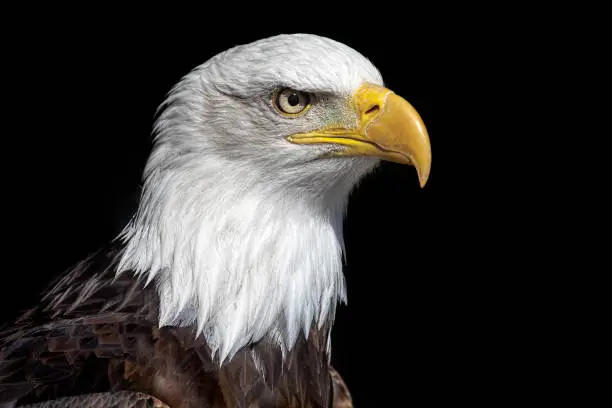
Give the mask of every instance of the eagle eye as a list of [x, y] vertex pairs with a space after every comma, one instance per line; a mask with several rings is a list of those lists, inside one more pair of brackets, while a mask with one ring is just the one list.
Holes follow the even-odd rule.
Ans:
[[311, 96], [307, 93], [286, 88], [281, 90], [274, 95], [273, 103], [276, 109], [286, 116], [297, 116], [306, 113], [310, 106], [311, 102]]

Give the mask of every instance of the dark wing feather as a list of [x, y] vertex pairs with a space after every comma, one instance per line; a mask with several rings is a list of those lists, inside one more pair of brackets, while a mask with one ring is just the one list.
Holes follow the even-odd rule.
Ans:
[[114, 275], [120, 248], [114, 247], [108, 251], [100, 251], [82, 262], [55, 282], [37, 307], [28, 311], [13, 325], [0, 332], [0, 407], [8, 403], [28, 404], [87, 394], [126, 390], [152, 395], [173, 407], [259, 407], [310, 407], [327, 408], [331, 402], [332, 385], [337, 387], [327, 359], [326, 348], [329, 324], [318, 330], [312, 330], [308, 338], [300, 338], [291, 352], [286, 354], [284, 362], [276, 341], [268, 336], [239, 352], [233, 360], [221, 366], [211, 360], [209, 349], [201, 337], [196, 338], [192, 328], [157, 328], [158, 300], [155, 288], [147, 288], [128, 274]]
[[24, 405], [19, 408], [162, 408], [167, 406], [157, 399], [146, 394], [135, 392], [123, 391], [117, 392], [97, 393], [79, 396], [59, 398], [58, 400], [46, 401], [42, 403]]
[[94, 392], [104, 392], [122, 385], [109, 383], [108, 366], [112, 359], [133, 357], [137, 356], [136, 349], [140, 338], [151, 336], [157, 312], [156, 303], [150, 290], [140, 288], [137, 281], [126, 275], [115, 279], [113, 271], [119, 249], [100, 251], [79, 264], [53, 284], [38, 306], [24, 313], [15, 324], [0, 332], [0, 402], [19, 400], [24, 403]]
[[333, 408], [353, 408], [353, 404], [351, 395], [348, 388], [337, 371], [331, 367], [330, 372], [332, 383], [333, 400], [332, 405]]

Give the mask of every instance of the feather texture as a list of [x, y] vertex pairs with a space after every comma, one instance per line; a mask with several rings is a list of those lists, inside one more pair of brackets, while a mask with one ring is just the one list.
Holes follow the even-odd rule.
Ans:
[[34, 404], [29, 404], [21, 406], [21, 408], [170, 408], [155, 398], [143, 393], [124, 391], [116, 392], [97, 393], [72, 397], [66, 397]]
[[194, 328], [157, 327], [158, 299], [154, 288], [144, 288], [144, 283], [125, 274], [116, 277], [114, 273], [121, 249], [115, 247], [108, 252], [100, 251], [73, 269], [52, 286], [39, 306], [24, 313], [19, 321], [0, 332], [0, 403], [30, 404], [87, 394], [126, 391], [140, 392], [155, 397], [173, 407], [248, 407], [255, 403], [265, 406], [296, 406], [327, 407], [331, 401], [332, 389], [327, 351], [328, 325], [310, 332], [308, 338], [300, 337], [292, 351], [282, 358], [282, 350], [270, 336], [241, 350], [231, 361], [222, 365], [210, 359], [210, 349], [202, 336], [196, 337]]

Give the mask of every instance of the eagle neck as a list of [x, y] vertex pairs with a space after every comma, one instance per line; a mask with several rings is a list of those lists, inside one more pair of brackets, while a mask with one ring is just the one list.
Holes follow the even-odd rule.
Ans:
[[307, 186], [283, 186], [272, 183], [257, 183], [257, 174], [208, 166], [190, 171], [153, 171], [148, 175], [139, 210], [121, 236], [125, 246], [118, 272], [131, 270], [148, 282], [156, 285], [160, 301], [159, 326], [195, 326], [221, 361], [231, 357], [242, 348], [267, 336], [276, 340], [278, 347], [287, 352], [291, 350], [299, 336], [308, 337], [309, 331], [333, 320], [337, 303], [346, 300], [345, 280], [342, 271], [342, 220], [348, 194], [331, 196], [320, 194], [310, 194]]

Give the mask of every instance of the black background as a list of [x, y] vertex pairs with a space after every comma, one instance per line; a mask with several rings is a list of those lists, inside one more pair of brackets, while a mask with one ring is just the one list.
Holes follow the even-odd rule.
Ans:
[[[279, 33], [306, 32], [328, 36], [355, 48], [379, 67], [387, 86], [412, 103], [421, 115], [430, 133], [433, 156], [431, 176], [424, 190], [419, 188], [415, 169], [387, 162], [352, 194], [345, 226], [347, 257], [348, 305], [339, 308], [333, 336], [333, 361], [345, 379], [358, 406], [378, 406], [397, 401], [430, 401], [457, 392], [457, 383], [469, 394], [479, 392], [470, 353], [496, 336], [486, 329], [497, 317], [489, 314], [474, 323], [473, 312], [483, 313], [473, 296], [490, 278], [476, 273], [489, 246], [471, 239], [481, 225], [473, 217], [471, 181], [474, 177], [462, 163], [457, 138], [466, 136], [447, 132], [448, 125], [436, 110], [441, 101], [460, 102], [461, 98], [443, 87], [448, 68], [440, 62], [436, 26], [411, 14], [391, 23], [379, 17], [365, 15], [336, 24], [333, 18], [314, 18], [302, 21], [293, 14], [282, 18], [267, 16], [249, 24], [225, 18], [213, 25], [214, 16], [197, 11], [180, 10], [153, 22], [143, 15], [128, 18], [109, 13], [100, 18], [97, 12], [48, 17], [39, 13], [36, 19], [28, 19], [11, 33], [4, 60], [11, 73], [4, 78], [11, 107], [4, 110], [5, 142], [4, 204], [8, 206], [5, 236], [9, 241], [0, 308], [5, 319], [35, 302], [47, 281], [116, 236], [135, 209], [141, 173], [149, 151], [154, 112], [171, 86], [192, 68], [229, 47]], [[486, 291], [495, 298], [497, 279]]]

